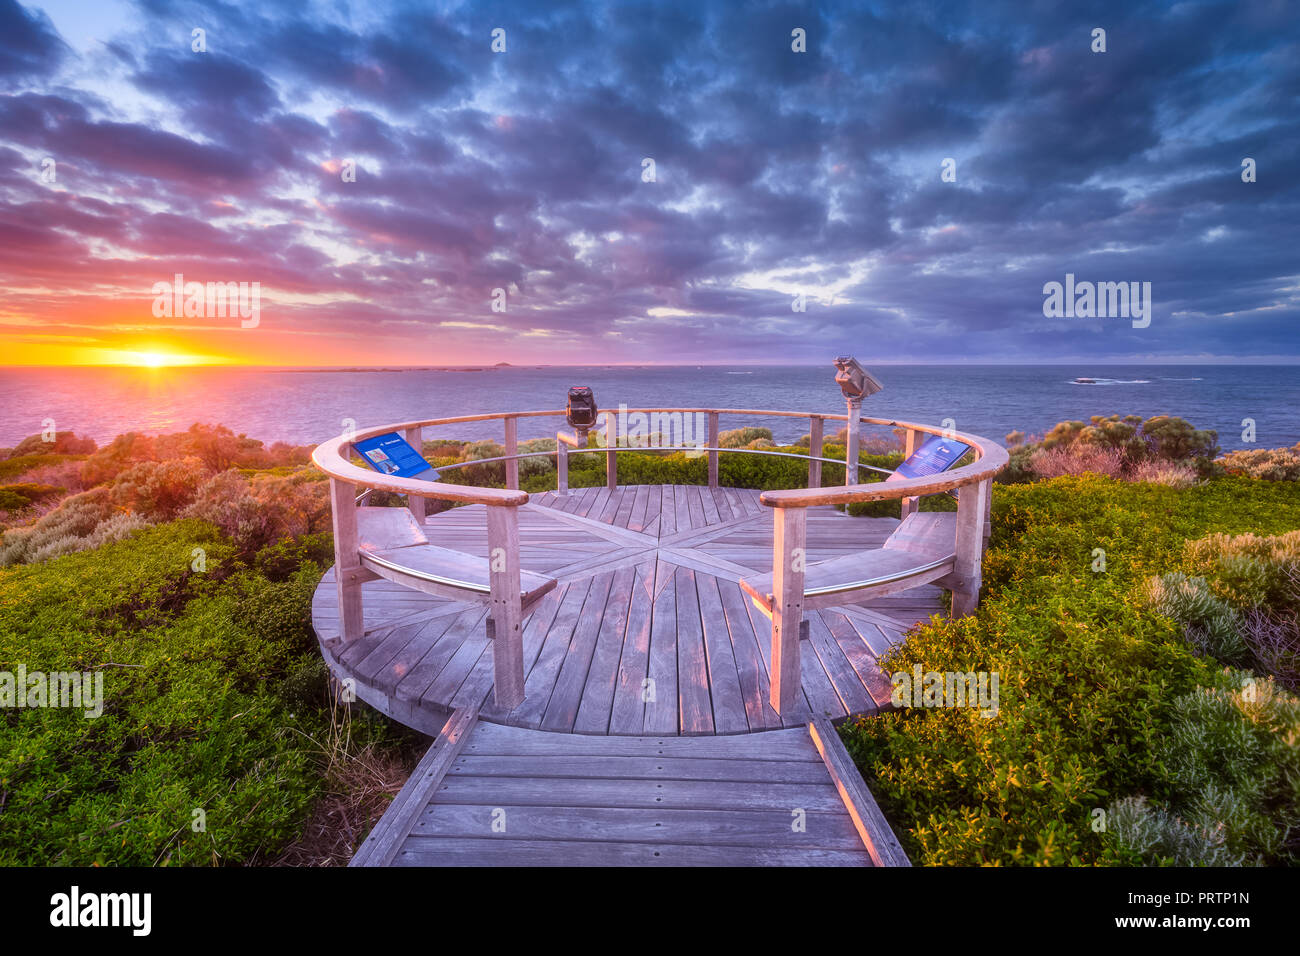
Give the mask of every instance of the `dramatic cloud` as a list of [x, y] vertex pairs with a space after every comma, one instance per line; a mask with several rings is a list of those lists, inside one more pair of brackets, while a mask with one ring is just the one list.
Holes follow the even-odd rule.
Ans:
[[[71, 361], [159, 343], [213, 359], [290, 364], [521, 362], [819, 361], [845, 350], [883, 361], [1262, 360], [1300, 358], [1300, 16], [1283, 0], [1039, 4], [667, 3], [218, 4], [141, 0], [135, 4], [0, 2], [0, 339], [15, 361]], [[260, 282], [262, 322], [253, 330], [212, 317], [154, 318], [151, 287], [179, 273], [196, 282]], [[1145, 329], [1123, 317], [1045, 318], [1043, 285], [1070, 274], [1095, 282], [1151, 282], [1155, 313]]]

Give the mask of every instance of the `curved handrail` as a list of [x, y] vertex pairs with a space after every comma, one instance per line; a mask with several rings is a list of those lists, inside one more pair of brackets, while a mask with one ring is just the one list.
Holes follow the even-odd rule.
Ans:
[[[424, 498], [499, 506], [518, 506], [530, 500], [526, 491], [432, 482], [382, 475], [357, 466], [343, 456], [343, 448], [367, 437], [428, 427], [510, 419], [565, 416], [565, 409], [556, 409], [454, 416], [390, 424], [364, 429], [326, 441], [313, 450], [312, 461], [328, 475], [354, 485]], [[1010, 460], [1004, 448], [979, 436], [893, 419], [859, 417], [859, 423], [885, 426], [956, 438], [977, 449], [977, 462], [938, 476], [884, 483], [877, 482], [832, 488], [809, 488], [762, 492], [760, 502], [771, 507], [806, 507], [822, 504], [842, 504], [909, 497], [941, 492], [992, 476]], [[848, 421], [848, 414], [778, 410], [689, 407], [599, 408], [597, 415], [677, 413], [818, 419], [826, 421]], [[786, 452], [779, 453], [756, 449], [684, 446], [645, 447], [616, 445], [574, 449], [571, 454], [687, 450], [713, 453], [768, 454], [836, 464], [841, 460]], [[455, 464], [451, 467], [557, 454], [549, 451], [510, 455]]]
[[760, 494], [760, 503], [773, 508], [797, 508], [831, 504], [845, 504], [913, 497], [944, 492], [965, 485], [990, 479], [1009, 462], [1009, 453], [999, 445], [979, 436], [907, 422], [862, 418], [861, 422], [893, 426], [954, 439], [971, 446], [977, 452], [977, 460], [969, 465], [936, 475], [890, 482], [877, 482], [844, 486], [840, 488], [813, 488], [767, 491]]

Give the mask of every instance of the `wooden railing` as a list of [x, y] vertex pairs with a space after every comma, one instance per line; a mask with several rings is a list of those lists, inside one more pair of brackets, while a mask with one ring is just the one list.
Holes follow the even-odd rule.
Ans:
[[[361, 584], [373, 576], [360, 562], [357, 518], [358, 488], [405, 494], [411, 513], [423, 523], [427, 499], [486, 506], [489, 555], [505, 560], [490, 560], [490, 607], [494, 628], [494, 681], [498, 705], [508, 708], [522, 702], [524, 694], [520, 584], [518, 507], [530, 499], [519, 487], [518, 462], [520, 458], [557, 456], [557, 490], [566, 491], [570, 453], [605, 453], [607, 487], [617, 488], [617, 455], [624, 452], [685, 451], [707, 454], [708, 486], [718, 487], [719, 454], [754, 454], [807, 459], [809, 488], [764, 492], [759, 499], [774, 510], [774, 592], [782, 622], [801, 620], [804, 575], [793, 554], [806, 546], [806, 507], [901, 498], [904, 517], [916, 509], [919, 496], [958, 490], [958, 558], [953, 584], [953, 614], [968, 613], [978, 598], [982, 545], [986, 532], [991, 478], [1007, 461], [1007, 453], [998, 445], [980, 437], [907, 422], [861, 417], [859, 423], [903, 429], [906, 454], [912, 453], [918, 434], [946, 435], [973, 446], [977, 462], [930, 478], [848, 485], [838, 488], [821, 488], [822, 463], [848, 463], [822, 456], [825, 422], [847, 422], [845, 414], [746, 409], [676, 408], [604, 409], [606, 447], [587, 448], [578, 438], [559, 433], [556, 451], [518, 453], [518, 419], [564, 417], [564, 409], [450, 417], [385, 425], [348, 433], [321, 443], [312, 454], [313, 462], [329, 476], [335, 550], [341, 638], [346, 642], [363, 636]], [[366, 438], [397, 431], [420, 451], [425, 428], [502, 420], [505, 455], [444, 466], [441, 471], [498, 461], [505, 462], [505, 489], [423, 481], [380, 474], [352, 464], [353, 444]], [[763, 418], [804, 418], [811, 424], [808, 454], [718, 446], [721, 415]], [[619, 445], [616, 425], [619, 414], [707, 414], [707, 446], [653, 446]], [[797, 628], [774, 628], [772, 699], [792, 705], [798, 686]], [[788, 641], [796, 642], [792, 655]]]

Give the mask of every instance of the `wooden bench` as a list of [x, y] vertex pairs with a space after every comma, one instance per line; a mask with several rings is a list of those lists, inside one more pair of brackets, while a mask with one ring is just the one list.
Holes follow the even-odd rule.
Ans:
[[[914, 512], [904, 519], [881, 548], [863, 551], [805, 565], [803, 609], [811, 609], [864, 603], [875, 598], [941, 580], [955, 569], [957, 520], [956, 512]], [[771, 618], [775, 599], [772, 573], [741, 579], [741, 586], [765, 615]]]
[[[431, 544], [417, 520], [407, 508], [362, 506], [356, 509], [360, 559], [362, 566], [379, 576], [404, 586], [436, 596], [456, 600], [491, 601], [490, 560]], [[534, 604], [557, 585], [554, 578], [532, 572], [520, 570], [521, 614], [527, 614]]]

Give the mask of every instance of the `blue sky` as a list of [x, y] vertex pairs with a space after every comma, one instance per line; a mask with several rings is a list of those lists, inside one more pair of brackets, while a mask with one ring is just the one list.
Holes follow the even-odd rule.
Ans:
[[[821, 362], [849, 351], [874, 362], [1295, 361], [1300, 354], [1300, 8], [1284, 0], [1218, 3], [435, 4], [70, 2], [0, 3], [0, 346], [19, 362], [109, 361], [141, 352], [271, 364], [435, 364], [473, 362]], [[196, 281], [259, 282], [261, 322], [252, 330], [218, 318], [155, 318], [151, 288], [178, 273]], [[1153, 313], [1146, 329], [1121, 318], [1045, 318], [1043, 286], [1070, 273], [1082, 281], [1151, 282]], [[1256, 182], [1241, 181], [1245, 157], [1256, 161]], [[1105, 29], [1106, 52], [1093, 52], [1095, 28]], [[792, 50], [794, 29], [806, 35], [806, 53]]]

